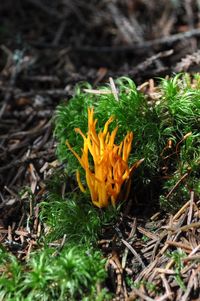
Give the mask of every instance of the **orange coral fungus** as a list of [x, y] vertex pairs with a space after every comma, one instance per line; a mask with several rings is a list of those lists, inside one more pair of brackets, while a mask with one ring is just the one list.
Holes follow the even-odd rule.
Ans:
[[[128, 158], [131, 150], [131, 146], [133, 138], [133, 132], [128, 132], [123, 141], [119, 145], [113, 144], [117, 133], [118, 127], [117, 127], [109, 134], [108, 128], [114, 119], [111, 116], [105, 124], [103, 131], [100, 131], [97, 135], [96, 129], [97, 119], [94, 120], [94, 109], [88, 108], [88, 132], [85, 136], [80, 129], [76, 127], [75, 131], [83, 137], [84, 144], [81, 157], [74, 151], [67, 141], [65, 142], [70, 150], [78, 160], [85, 171], [87, 184], [90, 191], [91, 197], [93, 204], [100, 208], [107, 207], [110, 200], [113, 206], [115, 206], [118, 197], [123, 183], [127, 180], [132, 173], [134, 169], [138, 167], [143, 160], [140, 160], [134, 164], [130, 169], [128, 166]], [[77, 180], [81, 191], [85, 191], [80, 179], [79, 171], [77, 171]], [[89, 162], [89, 155], [91, 155], [93, 160], [93, 167]]]

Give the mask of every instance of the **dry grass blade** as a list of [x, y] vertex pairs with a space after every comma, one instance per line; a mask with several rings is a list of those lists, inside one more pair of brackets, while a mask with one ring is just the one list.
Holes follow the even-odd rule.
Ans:
[[118, 92], [112, 77], [109, 78], [111, 89], [111, 90], [116, 101], [119, 101]]
[[141, 264], [144, 269], [145, 267], [145, 265], [141, 258], [131, 245], [126, 241], [123, 239], [122, 240], [123, 244], [129, 249], [136, 258], [140, 264]]

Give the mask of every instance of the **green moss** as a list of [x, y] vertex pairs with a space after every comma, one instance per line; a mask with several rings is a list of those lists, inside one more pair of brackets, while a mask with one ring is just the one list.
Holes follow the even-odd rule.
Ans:
[[[130, 159], [130, 165], [138, 159], [145, 158], [145, 160], [139, 168], [133, 180], [133, 185], [135, 192], [141, 190], [141, 186], [147, 193], [149, 199], [156, 201], [158, 195], [160, 195], [160, 203], [163, 208], [167, 210], [175, 209], [181, 206], [188, 196], [191, 189], [199, 190], [199, 183], [197, 180], [199, 176], [200, 148], [200, 80], [198, 74], [192, 78], [187, 74], [180, 74], [168, 79], [160, 79], [160, 84], [157, 89], [159, 97], [157, 100], [149, 101], [149, 96], [138, 91], [136, 86], [132, 80], [124, 77], [116, 80], [116, 86], [118, 90], [119, 101], [116, 101], [108, 85], [99, 87], [99, 91], [104, 93], [97, 94], [87, 93], [83, 91], [83, 86], [79, 86], [74, 96], [68, 103], [64, 103], [57, 108], [55, 119], [55, 136], [58, 142], [57, 154], [60, 160], [64, 162], [67, 171], [71, 176], [78, 167], [80, 169], [79, 163], [72, 153], [68, 149], [65, 144], [67, 139], [76, 152], [80, 153], [83, 143], [82, 139], [79, 135], [75, 133], [74, 128], [80, 128], [85, 134], [87, 131], [87, 108], [93, 106], [95, 109], [95, 116], [98, 120], [98, 126], [102, 129], [105, 123], [111, 115], [115, 117], [115, 122], [111, 125], [111, 129], [117, 125], [119, 128], [117, 138], [117, 142], [121, 141], [128, 131], [133, 131], [134, 135], [134, 139]], [[174, 192], [171, 197], [166, 199], [166, 197], [170, 191], [187, 171], [189, 172], [187, 178]], [[167, 147], [170, 140], [171, 142], [171, 147]], [[105, 91], [110, 92], [105, 95]]]
[[80, 245], [74, 246], [66, 246], [61, 250], [56, 251], [54, 249], [47, 246], [43, 249], [37, 252], [32, 252], [28, 263], [23, 265], [13, 256], [1, 250], [0, 253], [1, 260], [0, 265], [0, 269], [4, 271], [1, 275], [0, 282], [0, 299], [9, 301], [14, 300], [26, 301], [39, 300], [58, 300], [62, 301], [67, 300], [108, 300], [107, 292], [104, 290], [98, 294], [97, 289], [97, 284], [101, 284], [105, 280], [106, 274], [104, 266], [105, 262], [100, 252], [91, 247]]
[[163, 164], [167, 170], [167, 179], [163, 181], [163, 187], [160, 198], [161, 207], [169, 211], [176, 211], [185, 202], [189, 199], [191, 190], [195, 190], [195, 194], [199, 195], [199, 190], [200, 164], [200, 97], [199, 80], [197, 77], [195, 84], [192, 82], [190, 77], [187, 75], [178, 75], [171, 79], [161, 81], [161, 86], [162, 96], [159, 104], [156, 108], [157, 112], [160, 117], [160, 132], [166, 141], [171, 139], [173, 143], [172, 149], [166, 153], [167, 159], [163, 159]]
[[[104, 225], [112, 225], [117, 216], [117, 209], [109, 208], [105, 211], [99, 211], [90, 203], [87, 195], [85, 196], [78, 191], [70, 192], [66, 192], [62, 197], [62, 185], [68, 181], [68, 177], [59, 170], [53, 174], [47, 185], [47, 189], [48, 193], [44, 196], [44, 200], [40, 205], [40, 221], [45, 228], [42, 236], [38, 242], [38, 250], [31, 252], [27, 262], [20, 262], [14, 255], [7, 253], [5, 249], [0, 249], [0, 300], [6, 300], [10, 301], [14, 300], [25, 301], [46, 300], [51, 301], [58, 300], [62, 301], [67, 300], [73, 301], [77, 300], [94, 301], [99, 301], [110, 300], [110, 295], [105, 288], [99, 289], [104, 283], [107, 276], [105, 268], [105, 260], [97, 245], [97, 240], [100, 235]], [[34, 202], [34, 197], [31, 193], [29, 201]], [[61, 241], [65, 235], [65, 242], [62, 247]]]
[[40, 217], [44, 223], [46, 223], [51, 229], [47, 237], [48, 241], [60, 238], [66, 235], [67, 243], [77, 244], [81, 243], [90, 244], [95, 244], [101, 232], [104, 225], [113, 224], [117, 218], [118, 212], [118, 208], [114, 208], [111, 206], [105, 210], [100, 210], [91, 203], [89, 194], [84, 194], [80, 191], [76, 189], [74, 192], [66, 192], [64, 196], [61, 195], [61, 188], [63, 183], [67, 181], [67, 176], [58, 177], [58, 174], [54, 174], [47, 184], [48, 192], [45, 199], [41, 204]]
[[[64, 103], [57, 108], [55, 119], [55, 136], [58, 142], [57, 153], [60, 160], [66, 163], [66, 169], [70, 174], [80, 167], [78, 161], [65, 145], [67, 139], [74, 150], [80, 154], [83, 142], [81, 136], [75, 133], [74, 128], [80, 128], [85, 134], [87, 131], [87, 108], [93, 106], [95, 109], [95, 116], [98, 120], [98, 127], [102, 129], [105, 123], [109, 118], [110, 116], [114, 116], [115, 120], [111, 126], [111, 130], [117, 125], [119, 126], [116, 142], [121, 142], [122, 138], [126, 135], [127, 131], [133, 131], [134, 135], [133, 148], [130, 159], [130, 164], [141, 158], [146, 158], [141, 171], [143, 175], [143, 183], [148, 182], [150, 176], [155, 174], [159, 158], [158, 155], [159, 150], [157, 142], [159, 138], [158, 118], [155, 110], [149, 107], [145, 96], [139, 92], [133, 81], [127, 78], [121, 78], [116, 81], [119, 92], [119, 101], [117, 102], [112, 94], [94, 94], [86, 93], [80, 89], [68, 103]], [[105, 92], [107, 89], [110, 93], [109, 87], [103, 85], [99, 90]]]

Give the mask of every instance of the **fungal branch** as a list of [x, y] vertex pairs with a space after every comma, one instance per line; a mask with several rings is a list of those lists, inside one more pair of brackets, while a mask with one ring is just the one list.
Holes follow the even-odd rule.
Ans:
[[[136, 162], [129, 169], [128, 160], [132, 146], [133, 136], [133, 132], [128, 132], [122, 142], [118, 146], [114, 143], [118, 128], [117, 126], [110, 134], [109, 130], [109, 126], [113, 121], [113, 117], [110, 117], [106, 123], [105, 123], [103, 131], [96, 132], [97, 119], [94, 119], [94, 108], [88, 108], [88, 132], [85, 136], [80, 129], [76, 127], [75, 131], [83, 137], [83, 145], [82, 154], [80, 157], [73, 149], [67, 140], [66, 143], [69, 149], [77, 159], [82, 167], [85, 171], [86, 182], [90, 192], [92, 201], [94, 205], [100, 208], [109, 206], [110, 201], [114, 207], [115, 206], [123, 183], [131, 176], [133, 172], [141, 163], [143, 159]], [[81, 182], [79, 170], [77, 170], [76, 175], [79, 186], [82, 192], [86, 191]], [[91, 162], [90, 157], [92, 157], [92, 165]]]

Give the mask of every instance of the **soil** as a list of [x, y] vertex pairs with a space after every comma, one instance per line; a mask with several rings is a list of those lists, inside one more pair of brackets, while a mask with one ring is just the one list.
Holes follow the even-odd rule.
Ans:
[[[58, 165], [55, 154], [56, 142], [53, 137], [52, 127], [52, 119], [56, 106], [64, 99], [70, 99], [75, 85], [81, 81], [89, 81], [94, 87], [102, 83], [109, 82], [109, 77], [129, 76], [139, 85], [153, 78], [169, 76], [177, 72], [187, 71], [191, 74], [200, 70], [200, 52], [198, 48], [200, 40], [200, 5], [198, 0], [170, 1], [122, 0], [108, 1], [87, 0], [87, 2], [79, 0], [69, 1], [64, 0], [52, 1], [26, 0], [16, 1], [9, 0], [1, 2], [0, 13], [1, 17], [0, 34], [0, 226], [1, 243], [4, 244], [8, 236], [14, 232], [12, 239], [17, 239], [22, 234], [14, 230], [24, 221], [24, 205], [18, 193], [23, 194], [24, 187], [29, 187], [31, 191], [39, 202], [45, 189], [45, 182], [54, 167]], [[154, 260], [156, 251], [159, 270], [162, 260], [162, 250], [167, 242], [181, 244], [178, 237], [174, 241], [174, 234], [177, 230], [170, 235], [166, 231], [153, 236], [148, 229], [153, 227], [139, 220], [139, 227], [135, 223], [135, 217], [128, 221], [123, 232], [125, 236], [122, 241], [115, 241], [116, 248], [111, 250], [112, 256], [109, 262], [111, 290], [116, 294], [116, 300], [134, 300], [138, 297], [142, 300], [153, 300], [154, 296], [145, 299], [146, 291], [135, 289], [131, 292], [126, 292], [121, 265], [118, 258], [125, 258], [124, 252], [143, 252], [143, 260], [140, 256], [129, 262], [126, 273], [137, 268], [137, 260], [146, 268]], [[167, 286], [168, 273], [164, 273], [156, 282], [161, 281], [165, 288], [167, 296], [174, 300], [178, 299], [187, 300], [187, 296], [180, 292], [174, 295], [171, 284]], [[171, 221], [171, 228], [175, 224], [184, 227], [184, 218], [180, 224], [177, 220], [190, 207], [190, 220], [196, 219], [195, 210], [191, 211], [191, 202], [195, 200], [191, 197], [190, 205]], [[157, 229], [168, 223], [168, 217], [164, 218], [157, 214], [151, 220]], [[139, 234], [136, 250], [131, 249], [130, 241], [126, 242], [125, 238], [131, 238], [137, 230]], [[110, 240], [98, 242], [109, 257]], [[140, 240], [143, 234], [149, 238], [149, 248]], [[33, 208], [36, 223], [38, 219], [38, 212]], [[190, 282], [191, 276], [185, 272], [185, 276]], [[150, 276], [150, 269], [146, 270], [148, 280]], [[158, 250], [153, 248], [156, 240]], [[153, 249], [154, 255], [147, 252]], [[185, 250], [193, 247], [186, 245]], [[140, 279], [140, 275], [139, 271], [136, 279]], [[29, 243], [25, 245], [26, 252]], [[11, 246], [10, 250], [15, 253]], [[194, 298], [199, 297], [194, 294]]]

